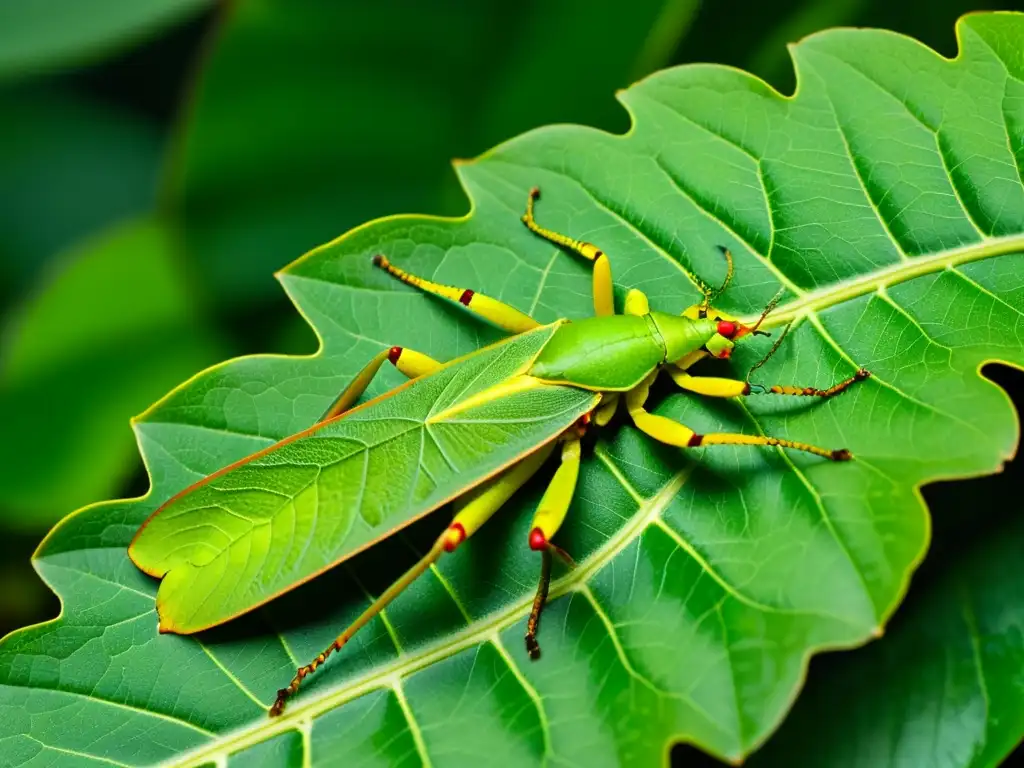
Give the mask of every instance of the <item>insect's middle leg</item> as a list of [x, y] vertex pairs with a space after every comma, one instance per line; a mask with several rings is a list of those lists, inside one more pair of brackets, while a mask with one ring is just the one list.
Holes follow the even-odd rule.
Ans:
[[395, 346], [380, 352], [355, 376], [346, 388], [321, 416], [318, 422], [332, 418], [350, 409], [364, 392], [385, 361], [392, 363], [398, 370], [409, 378], [416, 378], [437, 369], [441, 363], [426, 355], [407, 348]]
[[299, 669], [287, 688], [280, 689], [269, 713], [271, 717], [281, 714], [289, 697], [297, 692], [304, 678], [316, 671], [332, 653], [339, 650], [362, 628], [378, 615], [404, 590], [439, 559], [442, 554], [451, 552], [472, 535], [523, 485], [530, 479], [554, 450], [555, 444], [550, 443], [464, 496], [452, 522], [436, 540], [427, 554], [387, 589], [313, 661]]
[[375, 265], [405, 283], [428, 293], [459, 303], [478, 316], [511, 333], [521, 333], [539, 327], [539, 323], [529, 316], [511, 306], [471, 289], [440, 284], [412, 274], [393, 265], [385, 256], [378, 254], [372, 258]]
[[[635, 425], [642, 431], [660, 442], [680, 447], [698, 447], [710, 445], [731, 445], [776, 446], [807, 452], [835, 461], [844, 461], [852, 458], [852, 454], [846, 449], [830, 450], [806, 443], [775, 437], [734, 433], [711, 433], [701, 434], [680, 423], [668, 418], [649, 413], [644, 407], [650, 387], [657, 375], [657, 370], [626, 395], [627, 409]], [[721, 381], [739, 385], [745, 384], [722, 378]], [[726, 396], [734, 396], [743, 393], [738, 391]]]
[[540, 197], [539, 188], [535, 187], [530, 190], [525, 214], [522, 218], [523, 222], [531, 231], [549, 241], [566, 248], [574, 252], [593, 263], [593, 298], [596, 315], [614, 315], [613, 281], [609, 259], [601, 250], [591, 243], [575, 239], [540, 226], [534, 219], [534, 201]]

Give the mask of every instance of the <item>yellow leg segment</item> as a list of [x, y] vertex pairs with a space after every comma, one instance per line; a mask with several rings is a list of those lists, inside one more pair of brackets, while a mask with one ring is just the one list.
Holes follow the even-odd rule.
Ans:
[[699, 394], [712, 397], [736, 397], [750, 394], [751, 385], [747, 382], [725, 378], [711, 377], [695, 377], [674, 366], [668, 366], [667, 369], [671, 377], [680, 388]]
[[534, 201], [540, 197], [540, 190], [535, 187], [530, 190], [526, 211], [522, 220], [529, 230], [549, 241], [574, 252], [593, 263], [593, 295], [595, 314], [599, 316], [614, 314], [613, 280], [610, 263], [607, 256], [601, 250], [591, 243], [575, 239], [540, 226], [534, 219]]
[[624, 314], [630, 315], [643, 316], [650, 312], [649, 300], [644, 293], [637, 289], [630, 289], [627, 294], [624, 309]]
[[599, 406], [594, 413], [594, 422], [599, 427], [607, 425], [615, 414], [620, 398], [620, 393], [616, 392], [612, 392], [603, 397]]
[[541, 553], [542, 561], [541, 574], [525, 635], [526, 650], [531, 659], [540, 658], [540, 649], [536, 636], [539, 629], [540, 617], [547, 598], [550, 581], [552, 553], [557, 554], [572, 565], [572, 559], [559, 548], [551, 543], [551, 539], [563, 523], [575, 491], [579, 472], [581, 451], [580, 438], [573, 436], [562, 442], [561, 463], [550, 482], [534, 515], [529, 538], [530, 548]]
[[670, 419], [648, 413], [643, 407], [649, 393], [650, 387], [657, 375], [657, 371], [650, 375], [638, 386], [626, 394], [627, 408], [636, 426], [642, 431], [660, 442], [680, 447], [698, 447], [710, 445], [732, 445], [775, 446], [808, 452], [835, 461], [843, 461], [851, 459], [852, 455], [847, 449], [829, 450], [811, 444], [773, 437], [748, 435], [737, 433], [714, 433], [700, 434], [680, 423]]
[[580, 438], [573, 437], [562, 443], [561, 462], [546, 490], [534, 515], [529, 542], [532, 549], [539, 550], [545, 549], [563, 522], [574, 494], [579, 472], [581, 451]]
[[521, 333], [539, 326], [538, 322], [511, 306], [469, 289], [439, 284], [412, 274], [395, 266], [384, 255], [374, 255], [373, 263], [401, 281], [423, 291], [461, 304], [478, 316], [511, 333]]
[[436, 540], [427, 554], [386, 590], [322, 652], [310, 663], [298, 669], [289, 686], [278, 691], [276, 699], [269, 712], [270, 717], [279, 716], [284, 710], [287, 700], [298, 691], [303, 679], [317, 670], [333, 652], [340, 650], [356, 633], [378, 615], [403, 591], [445, 553], [454, 551], [458, 546], [481, 527], [539, 468], [553, 450], [555, 444], [549, 444], [478, 488], [456, 514], [452, 522]]
[[680, 447], [687, 447], [691, 445], [691, 441], [695, 435], [694, 431], [682, 424], [664, 417], [648, 413], [644, 408], [651, 385], [657, 376], [658, 370], [650, 374], [640, 385], [626, 393], [626, 404], [628, 413], [636, 426], [642, 431], [660, 442]]
[[424, 354], [403, 347], [393, 347], [377, 354], [356, 376], [320, 418], [318, 422], [332, 418], [350, 409], [364, 392], [384, 361], [389, 361], [402, 373], [410, 378], [415, 378], [437, 369], [442, 364]]

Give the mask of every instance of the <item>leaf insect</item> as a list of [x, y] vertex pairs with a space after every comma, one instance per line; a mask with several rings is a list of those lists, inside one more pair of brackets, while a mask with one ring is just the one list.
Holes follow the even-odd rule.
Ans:
[[[735, 379], [691, 376], [689, 369], [702, 358], [728, 358], [737, 342], [757, 334], [778, 296], [751, 327], [710, 305], [727, 288], [733, 269], [731, 254], [723, 248], [729, 272], [717, 290], [697, 281], [704, 298], [679, 316], [651, 310], [646, 296], [635, 288], [626, 294], [623, 314], [615, 314], [609, 257], [594, 245], [545, 229], [533, 218], [538, 189], [529, 192], [523, 223], [535, 234], [593, 263], [594, 317], [542, 325], [515, 308], [468, 288], [441, 285], [404, 271], [380, 254], [372, 259], [377, 267], [410, 286], [456, 303], [512, 335], [502, 341], [445, 364], [409, 348], [393, 347], [377, 353], [312, 427], [204, 478], [167, 501], [142, 525], [128, 548], [132, 561], [146, 573], [162, 579], [156, 600], [161, 632], [190, 634], [225, 622], [291, 590], [451, 501], [455, 516], [424, 557], [394, 583], [278, 693], [269, 715], [279, 715], [302, 682], [445, 553], [451, 553], [470, 537], [555, 453], [560, 461], [534, 515], [527, 545], [541, 557], [541, 578], [524, 639], [531, 658], [539, 655], [537, 632], [548, 589], [552, 554], [568, 557], [551, 542], [566, 516], [577, 482], [583, 432], [608, 424], [616, 409], [623, 409], [638, 429], [657, 441], [682, 448], [722, 445], [773, 446], [807, 452], [837, 462], [853, 458], [847, 449], [829, 449], [780, 437], [731, 433], [698, 433], [686, 425], [644, 409], [652, 383], [663, 370], [686, 392], [722, 399], [764, 393], [830, 398], [870, 375], [863, 368], [829, 388], [759, 385]], [[411, 381], [369, 402], [353, 407], [383, 363], [390, 362]]]

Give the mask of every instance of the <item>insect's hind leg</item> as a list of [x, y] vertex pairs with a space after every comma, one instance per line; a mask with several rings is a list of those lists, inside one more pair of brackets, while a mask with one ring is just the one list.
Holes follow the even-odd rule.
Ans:
[[364, 392], [385, 361], [392, 363], [398, 370], [409, 378], [416, 378], [437, 369], [442, 364], [426, 355], [407, 348], [395, 346], [380, 352], [361, 370], [318, 420], [320, 422], [334, 417], [350, 409]]
[[613, 282], [610, 263], [605, 253], [591, 243], [575, 239], [540, 226], [534, 218], [534, 201], [540, 197], [539, 188], [535, 187], [529, 191], [526, 212], [521, 219], [530, 231], [551, 242], [566, 248], [574, 252], [593, 263], [593, 298], [596, 316], [614, 314]]
[[478, 316], [511, 333], [521, 333], [537, 327], [541, 324], [528, 315], [507, 304], [470, 289], [436, 283], [403, 270], [392, 264], [385, 256], [379, 254], [373, 257], [373, 264], [382, 269], [403, 282], [431, 294], [459, 303]]
[[546, 603], [550, 582], [552, 553], [559, 555], [562, 559], [573, 565], [571, 558], [562, 550], [553, 544], [551, 540], [564, 521], [576, 487], [580, 467], [581, 445], [579, 436], [571, 435], [562, 444], [561, 463], [549, 484], [535, 513], [529, 538], [529, 547], [541, 553], [542, 561], [540, 580], [528, 621], [525, 642], [527, 652], [532, 660], [540, 657], [540, 649], [537, 639], [541, 614]]
[[271, 717], [280, 715], [284, 710], [287, 700], [298, 691], [303, 679], [316, 671], [332, 653], [339, 650], [362, 628], [381, 612], [418, 577], [436, 563], [442, 554], [454, 551], [460, 544], [472, 535], [524, 484], [531, 478], [555, 448], [552, 443], [543, 447], [499, 475], [470, 492], [451, 523], [436, 540], [427, 554], [387, 589], [313, 661], [297, 670], [296, 674], [288, 686], [279, 690], [275, 701], [269, 711]]
[[668, 418], [649, 413], [644, 407], [650, 387], [657, 375], [656, 371], [626, 395], [627, 409], [635, 425], [642, 431], [660, 442], [679, 447], [690, 448], [711, 445], [732, 445], [777, 446], [807, 452], [835, 461], [844, 461], [852, 458], [852, 454], [846, 449], [830, 450], [806, 443], [781, 438], [737, 433], [697, 433], [685, 425]]

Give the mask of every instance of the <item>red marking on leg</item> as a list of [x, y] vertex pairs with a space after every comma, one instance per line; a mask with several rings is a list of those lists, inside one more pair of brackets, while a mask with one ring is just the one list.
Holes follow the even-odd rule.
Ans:
[[529, 539], [529, 545], [532, 550], [537, 551], [542, 551], [546, 549], [548, 543], [546, 537], [540, 528], [535, 528], [530, 532]]
[[751, 384], [747, 381], [742, 392], [742, 395], [746, 396], [751, 394]]
[[729, 359], [732, 352], [732, 348], [724, 348], [717, 357], [720, 359]]
[[456, 522], [449, 527], [446, 533], [446, 538], [444, 544], [444, 551], [451, 552], [466, 539], [466, 531], [461, 523]]
[[475, 293], [472, 289], [465, 289], [459, 299], [460, 303], [468, 307]]
[[403, 348], [399, 346], [394, 346], [389, 350], [388, 359], [392, 364], [397, 364], [398, 361], [403, 351]]
[[704, 437], [702, 434], [694, 433], [688, 441], [688, 447], [697, 447], [701, 445]]

